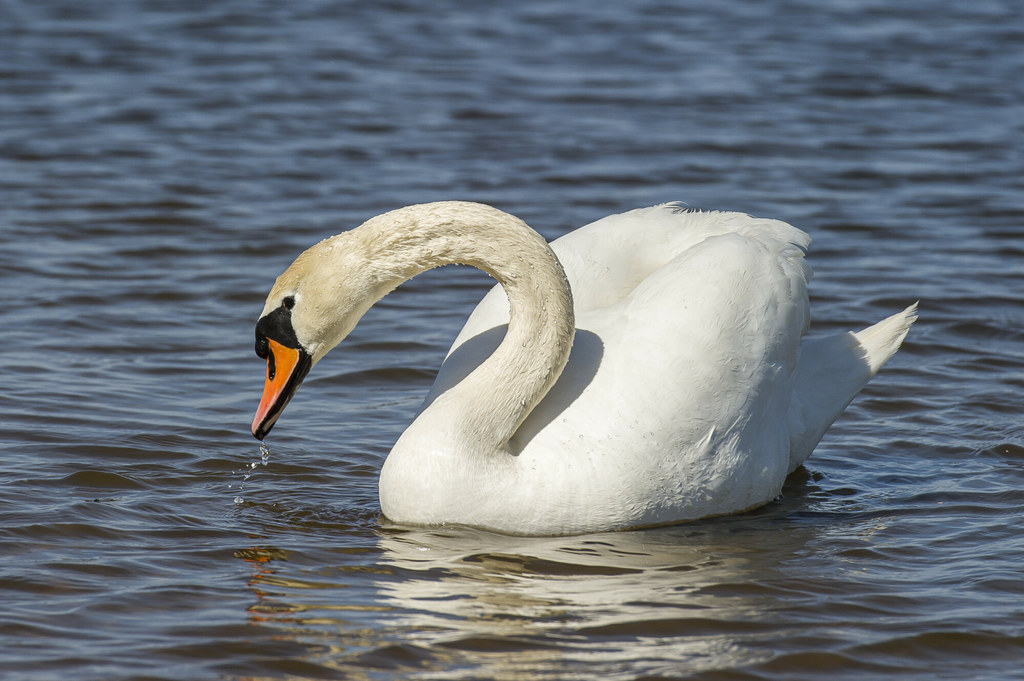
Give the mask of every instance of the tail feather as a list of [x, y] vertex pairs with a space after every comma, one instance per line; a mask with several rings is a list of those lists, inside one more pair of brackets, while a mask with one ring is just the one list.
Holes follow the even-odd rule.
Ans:
[[854, 334], [858, 342], [864, 350], [869, 364], [870, 376], [874, 375], [888, 359], [892, 357], [901, 345], [909, 331], [910, 327], [917, 319], [917, 310], [918, 304], [914, 303], [903, 311], [889, 317], [874, 325]]
[[825, 432], [868, 381], [900, 347], [910, 328], [917, 318], [917, 302], [904, 310], [856, 333], [850, 332], [804, 342], [794, 379], [793, 395], [789, 413], [790, 451], [790, 470], [797, 468], [811, 453]]

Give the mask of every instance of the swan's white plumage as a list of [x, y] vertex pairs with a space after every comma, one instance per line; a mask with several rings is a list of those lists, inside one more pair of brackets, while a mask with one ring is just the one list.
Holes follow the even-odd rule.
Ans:
[[[609, 217], [575, 231], [551, 243], [572, 289], [577, 337], [564, 371], [536, 407], [517, 390], [520, 382], [542, 393], [551, 382], [539, 373], [558, 370], [532, 358], [531, 339], [501, 342], [510, 316], [507, 289], [524, 311], [514, 327], [548, 328], [532, 313], [548, 315], [561, 273], [533, 273], [532, 247], [513, 242], [522, 262], [509, 269], [469, 261], [494, 273], [500, 284], [482, 300], [455, 341], [419, 416], [395, 445], [381, 472], [381, 508], [394, 521], [416, 523], [460, 523], [520, 534], [565, 534], [652, 525], [740, 511], [766, 503], [779, 494], [785, 477], [807, 457], [826, 429], [875, 371], [897, 350], [915, 316], [913, 307], [864, 331], [800, 344], [810, 320], [806, 287], [811, 273], [802, 256], [810, 241], [806, 234], [782, 222], [732, 213], [701, 213], [666, 204]], [[524, 419], [507, 442], [490, 442], [479, 433], [480, 409], [516, 411], [521, 405]], [[481, 238], [472, 228], [462, 229], [460, 212], [467, 209], [476, 223], [501, 222], [501, 212], [477, 214], [465, 204], [433, 204], [444, 218], [415, 219], [418, 228], [433, 219], [435, 230], [457, 225], [460, 238]], [[497, 246], [493, 258], [501, 258], [501, 235], [486, 233]], [[537, 345], [561, 344], [557, 333]], [[503, 390], [517, 403], [503, 405]], [[394, 283], [372, 293], [378, 298]]]

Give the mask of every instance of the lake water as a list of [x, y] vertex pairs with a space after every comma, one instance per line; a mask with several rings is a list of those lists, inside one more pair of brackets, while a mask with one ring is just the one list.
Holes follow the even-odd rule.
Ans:
[[[1024, 12], [1011, 0], [937, 1], [622, 2], [258, 2], [9, 0], [0, 3], [0, 358], [0, 675], [5, 679], [780, 679], [1020, 679], [1024, 673]], [[812, 234], [814, 331], [860, 328], [919, 300], [921, 317], [903, 348], [838, 421], [776, 502], [748, 514], [654, 530], [556, 539], [510, 538], [473, 530], [396, 528], [379, 516], [375, 481], [385, 454], [413, 415], [461, 321], [490, 282], [481, 272], [453, 267], [420, 276], [374, 308], [344, 345], [316, 368], [269, 439], [269, 463], [247, 430], [262, 387], [264, 364], [252, 352], [252, 329], [274, 277], [306, 246], [383, 211], [414, 202], [451, 198], [485, 201], [520, 216], [550, 239], [612, 212], [673, 200], [787, 220]]]

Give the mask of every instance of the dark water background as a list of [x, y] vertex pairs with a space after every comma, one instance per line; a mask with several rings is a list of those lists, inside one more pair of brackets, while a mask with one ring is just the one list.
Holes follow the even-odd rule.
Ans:
[[[1020, 679], [1024, 665], [1024, 11], [1012, 0], [935, 1], [622, 2], [274, 2], [4, 0], [0, 2], [0, 463], [0, 676], [4, 679], [773, 679]], [[410, 420], [461, 320], [490, 281], [475, 270], [447, 269], [417, 279], [375, 307], [344, 346], [318, 366], [273, 433], [266, 467], [248, 430], [265, 369], [252, 352], [252, 326], [274, 277], [306, 246], [382, 211], [410, 203], [453, 198], [485, 201], [521, 216], [550, 239], [606, 214], [669, 200], [784, 219], [811, 232], [815, 329], [858, 328], [921, 299], [921, 318], [901, 352], [852, 405], [775, 504], [745, 515], [650, 531], [556, 539], [513, 539], [475, 531], [393, 528], [377, 516], [376, 473], [391, 444]]]

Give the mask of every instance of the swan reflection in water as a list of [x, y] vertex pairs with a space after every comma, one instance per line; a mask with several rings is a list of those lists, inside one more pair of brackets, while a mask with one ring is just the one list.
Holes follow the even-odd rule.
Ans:
[[[349, 671], [365, 667], [435, 671], [468, 668], [474, 678], [551, 678], [551, 673], [592, 671], [607, 677], [731, 668], [769, 659], [781, 633], [773, 616], [800, 586], [803, 577], [788, 573], [795, 556], [803, 554], [816, 529], [783, 518], [791, 498], [749, 515], [640, 531], [543, 538], [512, 537], [469, 528], [413, 529], [382, 524], [377, 531], [376, 556], [360, 553], [354, 563], [352, 549], [309, 549], [317, 554], [300, 558], [277, 555], [270, 570], [264, 562], [250, 583], [262, 600], [249, 611], [254, 621], [286, 629], [309, 648], [318, 663]], [[332, 555], [345, 564], [324, 568]]]
[[673, 528], [568, 538], [515, 539], [468, 530], [453, 532], [423, 530], [396, 532], [382, 537], [383, 563], [401, 570], [400, 578], [378, 580], [382, 601], [394, 604], [410, 643], [476, 652], [477, 661], [486, 660], [488, 676], [527, 671], [533, 665], [572, 663], [635, 663], [654, 666], [648, 670], [630, 665], [629, 672], [653, 673], [669, 664], [690, 670], [756, 662], [767, 653], [742, 643], [772, 608], [773, 594], [756, 586], [773, 570], [770, 557], [790, 555], [799, 547], [800, 533], [789, 533], [776, 547], [764, 547], [765, 535], [741, 532], [731, 536], [737, 543], [727, 545], [708, 543], [706, 531]]

